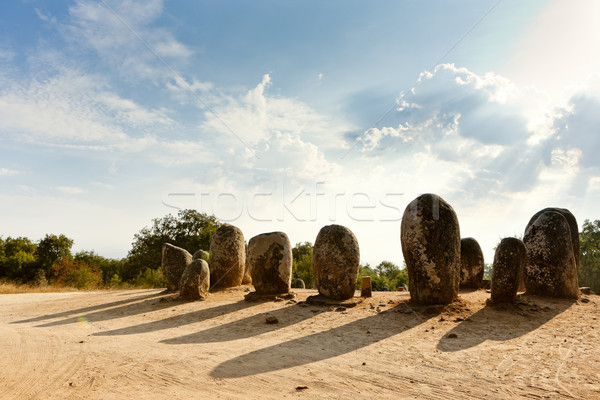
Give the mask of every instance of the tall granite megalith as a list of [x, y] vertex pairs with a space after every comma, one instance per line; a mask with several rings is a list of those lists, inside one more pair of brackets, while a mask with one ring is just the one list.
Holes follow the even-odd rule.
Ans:
[[211, 288], [224, 288], [233, 287], [241, 285], [245, 270], [245, 242], [243, 234], [241, 230], [233, 225], [225, 224], [218, 228], [213, 235], [210, 246], [210, 251], [211, 257], [209, 266], [210, 270]]
[[338, 300], [344, 300], [354, 297], [359, 268], [360, 254], [358, 241], [350, 229], [340, 225], [329, 225], [323, 227], [319, 232], [313, 248], [313, 269], [316, 287], [321, 295]]
[[412, 303], [424, 305], [435, 304], [448, 304], [458, 297], [460, 278], [461, 254], [461, 244], [459, 224], [456, 214], [450, 205], [440, 197], [434, 194], [423, 194], [411, 202], [406, 208], [403, 215], [401, 226], [401, 240], [402, 250], [407, 267], [409, 279], [409, 288]]

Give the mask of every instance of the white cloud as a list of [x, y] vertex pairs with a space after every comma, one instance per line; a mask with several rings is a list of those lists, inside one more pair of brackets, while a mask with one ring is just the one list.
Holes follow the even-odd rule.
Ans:
[[37, 15], [42, 21], [52, 23], [56, 23], [57, 21], [56, 17], [52, 16], [53, 15], [46, 14], [38, 8], [34, 8], [34, 10]]
[[167, 62], [178, 62], [185, 61], [192, 55], [192, 51], [184, 44], [176, 40], [172, 33], [157, 26], [156, 21], [163, 11], [163, 0], [141, 1], [129, 0], [98, 2], [80, 0], [68, 10], [71, 17], [70, 23], [65, 30], [65, 37], [95, 51], [103, 62], [107, 63], [129, 79], [169, 80], [172, 74], [157, 57], [163, 58]]
[[56, 190], [64, 194], [71, 195], [75, 195], [84, 194], [88, 191], [84, 189], [79, 187], [73, 186], [59, 186], [54, 188], [56, 189]]
[[301, 137], [296, 134], [273, 131], [270, 136], [260, 141], [257, 145], [258, 151], [257, 150], [258, 159], [250, 158], [255, 174], [259, 176], [272, 175], [281, 177], [283, 176], [292, 177], [300, 181], [314, 181], [328, 177], [337, 176], [340, 172], [340, 166], [326, 159], [325, 155], [316, 145], [302, 141]]
[[302, 141], [314, 143], [322, 149], [332, 147], [341, 147], [345, 145], [341, 133], [349, 129], [346, 125], [336, 122], [325, 116], [321, 115], [306, 104], [293, 98], [270, 96], [267, 91], [271, 84], [271, 78], [269, 74], [265, 74], [259, 84], [242, 95], [235, 94], [215, 99], [211, 105], [213, 112], [205, 111], [205, 121], [201, 124], [200, 129], [205, 132], [217, 132], [225, 142], [234, 143], [236, 147], [241, 146], [234, 134], [249, 146], [252, 152], [260, 141], [270, 138], [276, 132], [299, 136]]
[[11, 176], [18, 175], [20, 172], [16, 170], [5, 168], [0, 168], [0, 176]]
[[456, 164], [456, 175], [453, 179], [456, 190], [476, 191], [481, 196], [491, 191], [522, 191], [530, 189], [538, 182], [539, 174], [544, 165], [549, 165], [551, 152], [554, 148], [552, 123], [556, 110], [548, 109], [548, 98], [531, 89], [521, 89], [505, 78], [490, 73], [480, 76], [466, 69], [447, 64], [436, 67], [433, 72], [423, 73], [414, 87], [400, 95], [396, 117], [399, 125], [369, 129], [361, 139], [363, 155], [387, 159], [404, 155], [408, 158], [419, 153], [429, 154], [437, 160]]
[[171, 126], [175, 123], [167, 116], [165, 110], [149, 110], [128, 99], [124, 99], [108, 91], [102, 78], [64, 69], [53, 77], [41, 80], [35, 79], [20, 84], [14, 83], [6, 85], [0, 93], [0, 128], [16, 140], [28, 141], [44, 145], [81, 146], [88, 149], [118, 149], [143, 145], [145, 139], [132, 137], [128, 132], [141, 127], [151, 131]]
[[92, 185], [103, 189], [110, 190], [114, 190], [117, 188], [114, 185], [101, 182], [91, 182]]

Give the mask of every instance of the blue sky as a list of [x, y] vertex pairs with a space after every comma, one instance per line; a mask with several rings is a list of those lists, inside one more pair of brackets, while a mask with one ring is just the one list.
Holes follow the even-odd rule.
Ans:
[[241, 227], [247, 239], [260, 233], [283, 229], [293, 242], [313, 241], [322, 225], [337, 223], [350, 227], [360, 241], [362, 262], [402, 261], [399, 234], [401, 213], [410, 201], [425, 191], [439, 194], [455, 208], [461, 225], [461, 235], [478, 239], [490, 264], [499, 238], [521, 234], [530, 216], [545, 206], [569, 207], [579, 220], [596, 219], [600, 188], [599, 138], [600, 114], [600, 5], [594, 1], [407, 1], [253, 2], [131, 0], [71, 1], [18, 0], [0, 3], [0, 235], [40, 238], [47, 233], [63, 233], [75, 240], [75, 249], [93, 250], [108, 257], [125, 257], [135, 234], [153, 219], [182, 208], [195, 208]]

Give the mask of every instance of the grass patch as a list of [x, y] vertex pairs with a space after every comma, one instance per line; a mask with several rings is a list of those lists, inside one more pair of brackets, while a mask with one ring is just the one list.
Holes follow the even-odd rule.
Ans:
[[0, 281], [0, 294], [8, 294], [31, 293], [43, 293], [64, 292], [68, 292], [79, 291], [76, 289], [71, 287], [53, 286], [48, 285], [38, 286], [23, 284], [19, 284], [8, 281]]

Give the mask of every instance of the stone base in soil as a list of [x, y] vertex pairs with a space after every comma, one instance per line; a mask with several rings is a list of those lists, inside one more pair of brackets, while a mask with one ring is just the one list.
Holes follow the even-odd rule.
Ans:
[[353, 297], [349, 299], [343, 300], [329, 298], [319, 294], [311, 296], [307, 297], [305, 303], [318, 306], [337, 306], [341, 307], [350, 308], [354, 307], [361, 303], [364, 300], [360, 297]]
[[295, 298], [296, 294], [292, 292], [285, 293], [279, 294], [260, 294], [255, 291], [249, 293], [244, 296], [245, 300], [250, 302], [259, 301], [280, 301], [289, 300]]

